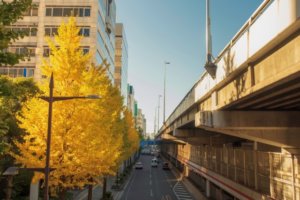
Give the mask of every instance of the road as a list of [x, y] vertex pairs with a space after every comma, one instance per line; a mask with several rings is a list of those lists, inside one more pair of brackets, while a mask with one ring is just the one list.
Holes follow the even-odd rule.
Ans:
[[150, 163], [153, 157], [149, 155], [142, 155], [139, 160], [143, 163], [144, 167], [143, 169], [134, 169], [133, 173], [122, 195], [121, 200], [179, 200], [183, 199], [187, 200], [191, 200], [193, 199], [181, 182], [178, 182], [176, 178], [170, 170], [163, 170], [161, 164], [162, 166], [162, 161], [160, 161], [158, 168], [152, 168]]

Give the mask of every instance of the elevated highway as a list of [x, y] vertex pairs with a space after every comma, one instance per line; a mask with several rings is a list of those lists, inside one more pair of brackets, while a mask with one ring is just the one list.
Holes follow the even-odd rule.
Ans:
[[162, 145], [165, 154], [182, 169], [184, 174], [194, 180], [205, 191], [207, 196], [218, 199], [226, 194], [238, 199], [300, 199], [300, 40], [300, 0], [265, 0], [233, 38], [218, 56], [214, 62], [217, 66], [216, 77], [212, 78], [207, 72], [203, 73], [199, 79], [168, 118], [156, 138], [168, 142]]

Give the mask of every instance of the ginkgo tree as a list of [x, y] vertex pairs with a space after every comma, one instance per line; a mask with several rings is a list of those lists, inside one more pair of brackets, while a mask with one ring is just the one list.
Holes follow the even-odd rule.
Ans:
[[124, 113], [123, 111], [124, 116], [123, 121], [123, 129], [122, 127], [123, 135], [123, 142], [122, 161], [126, 160], [133, 154], [138, 151], [139, 145], [139, 136], [137, 131], [134, 127], [134, 120], [131, 113], [128, 109], [125, 109]]
[[[55, 169], [50, 173], [49, 184], [52, 190], [59, 191], [76, 187], [82, 187], [87, 184], [93, 184], [101, 181], [104, 175], [114, 174], [118, 165], [123, 158], [124, 146], [124, 127], [122, 124], [121, 114], [123, 110], [122, 101], [122, 97], [118, 89], [111, 82], [107, 75], [107, 65], [96, 66], [91, 63], [91, 53], [84, 54], [80, 46], [81, 36], [79, 36], [79, 30], [76, 25], [76, 20], [72, 16], [67, 24], [62, 23], [54, 40], [47, 38], [51, 54], [48, 60], [44, 60], [41, 67], [43, 75], [48, 78], [41, 81], [39, 86], [41, 90], [45, 95], [49, 95], [49, 86], [48, 88], [50, 74], [54, 73], [54, 96], [85, 96], [91, 94], [99, 95], [100, 99], [86, 100], [88, 99], [76, 99], [65, 101], [58, 101], [53, 104], [52, 135], [50, 161], [50, 167]], [[21, 128], [25, 129], [27, 133], [23, 138], [22, 142], [15, 142], [19, 150], [19, 154], [15, 154], [16, 161], [26, 167], [45, 168], [45, 157], [47, 133], [48, 104], [37, 96], [23, 104], [22, 109], [18, 116], [19, 124]], [[128, 135], [128, 141], [135, 141], [132, 149], [136, 148], [135, 138], [132, 134], [131, 128]], [[35, 173], [35, 180], [43, 179], [44, 175], [41, 173]], [[133, 126], [131, 122], [128, 126]]]

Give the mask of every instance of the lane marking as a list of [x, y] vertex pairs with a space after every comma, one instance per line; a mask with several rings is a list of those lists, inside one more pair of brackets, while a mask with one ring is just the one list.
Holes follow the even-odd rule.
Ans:
[[150, 191], [150, 196], [153, 197], [153, 193], [151, 188]]
[[[128, 198], [129, 191], [131, 190], [132, 183], [135, 181], [133, 181], [136, 175], [136, 174], [135, 172], [132, 178], [130, 183], [128, 183], [129, 185], [129, 189], [128, 187], [127, 193], [125, 197], [126, 197], [125, 200], [129, 199]], [[127, 187], [127, 186], [126, 185], [126, 187]]]
[[149, 184], [152, 185], [152, 181], [150, 180]]

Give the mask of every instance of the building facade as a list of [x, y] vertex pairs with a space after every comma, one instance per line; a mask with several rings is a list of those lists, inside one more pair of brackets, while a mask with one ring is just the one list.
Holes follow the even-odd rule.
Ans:
[[128, 46], [125, 33], [123, 24], [121, 23], [117, 23], [115, 27], [115, 73], [114, 71], [115, 84], [120, 90], [124, 100], [124, 105], [129, 105], [127, 104], [128, 98], [128, 89], [127, 85], [128, 67]]
[[146, 135], [146, 120], [144, 114], [142, 113], [142, 109], [137, 109], [136, 124], [136, 128], [141, 135], [145, 137]]
[[14, 77], [33, 77], [38, 81], [41, 77], [41, 73], [39, 67], [43, 59], [49, 57], [50, 51], [47, 43], [45, 39], [46, 35], [52, 37], [57, 34], [58, 28], [62, 22], [67, 22], [69, 16], [76, 15], [77, 24], [80, 29], [80, 33], [83, 37], [81, 44], [84, 53], [90, 52], [94, 55], [93, 62], [98, 65], [105, 61], [109, 66], [108, 75], [112, 81], [114, 81], [115, 49], [115, 35], [116, 13], [116, 6], [114, 0], [87, 0], [83, 1], [79, 0], [66, 0], [62, 1], [56, 0], [33, 0], [33, 2], [36, 6], [27, 12], [25, 14], [24, 18], [13, 25], [11, 28], [17, 31], [20, 30], [25, 30], [29, 31], [29, 35], [16, 41], [9, 47], [8, 51], [28, 55], [28, 59], [22, 61], [14, 67], [0, 67], [0, 74], [7, 75]]

